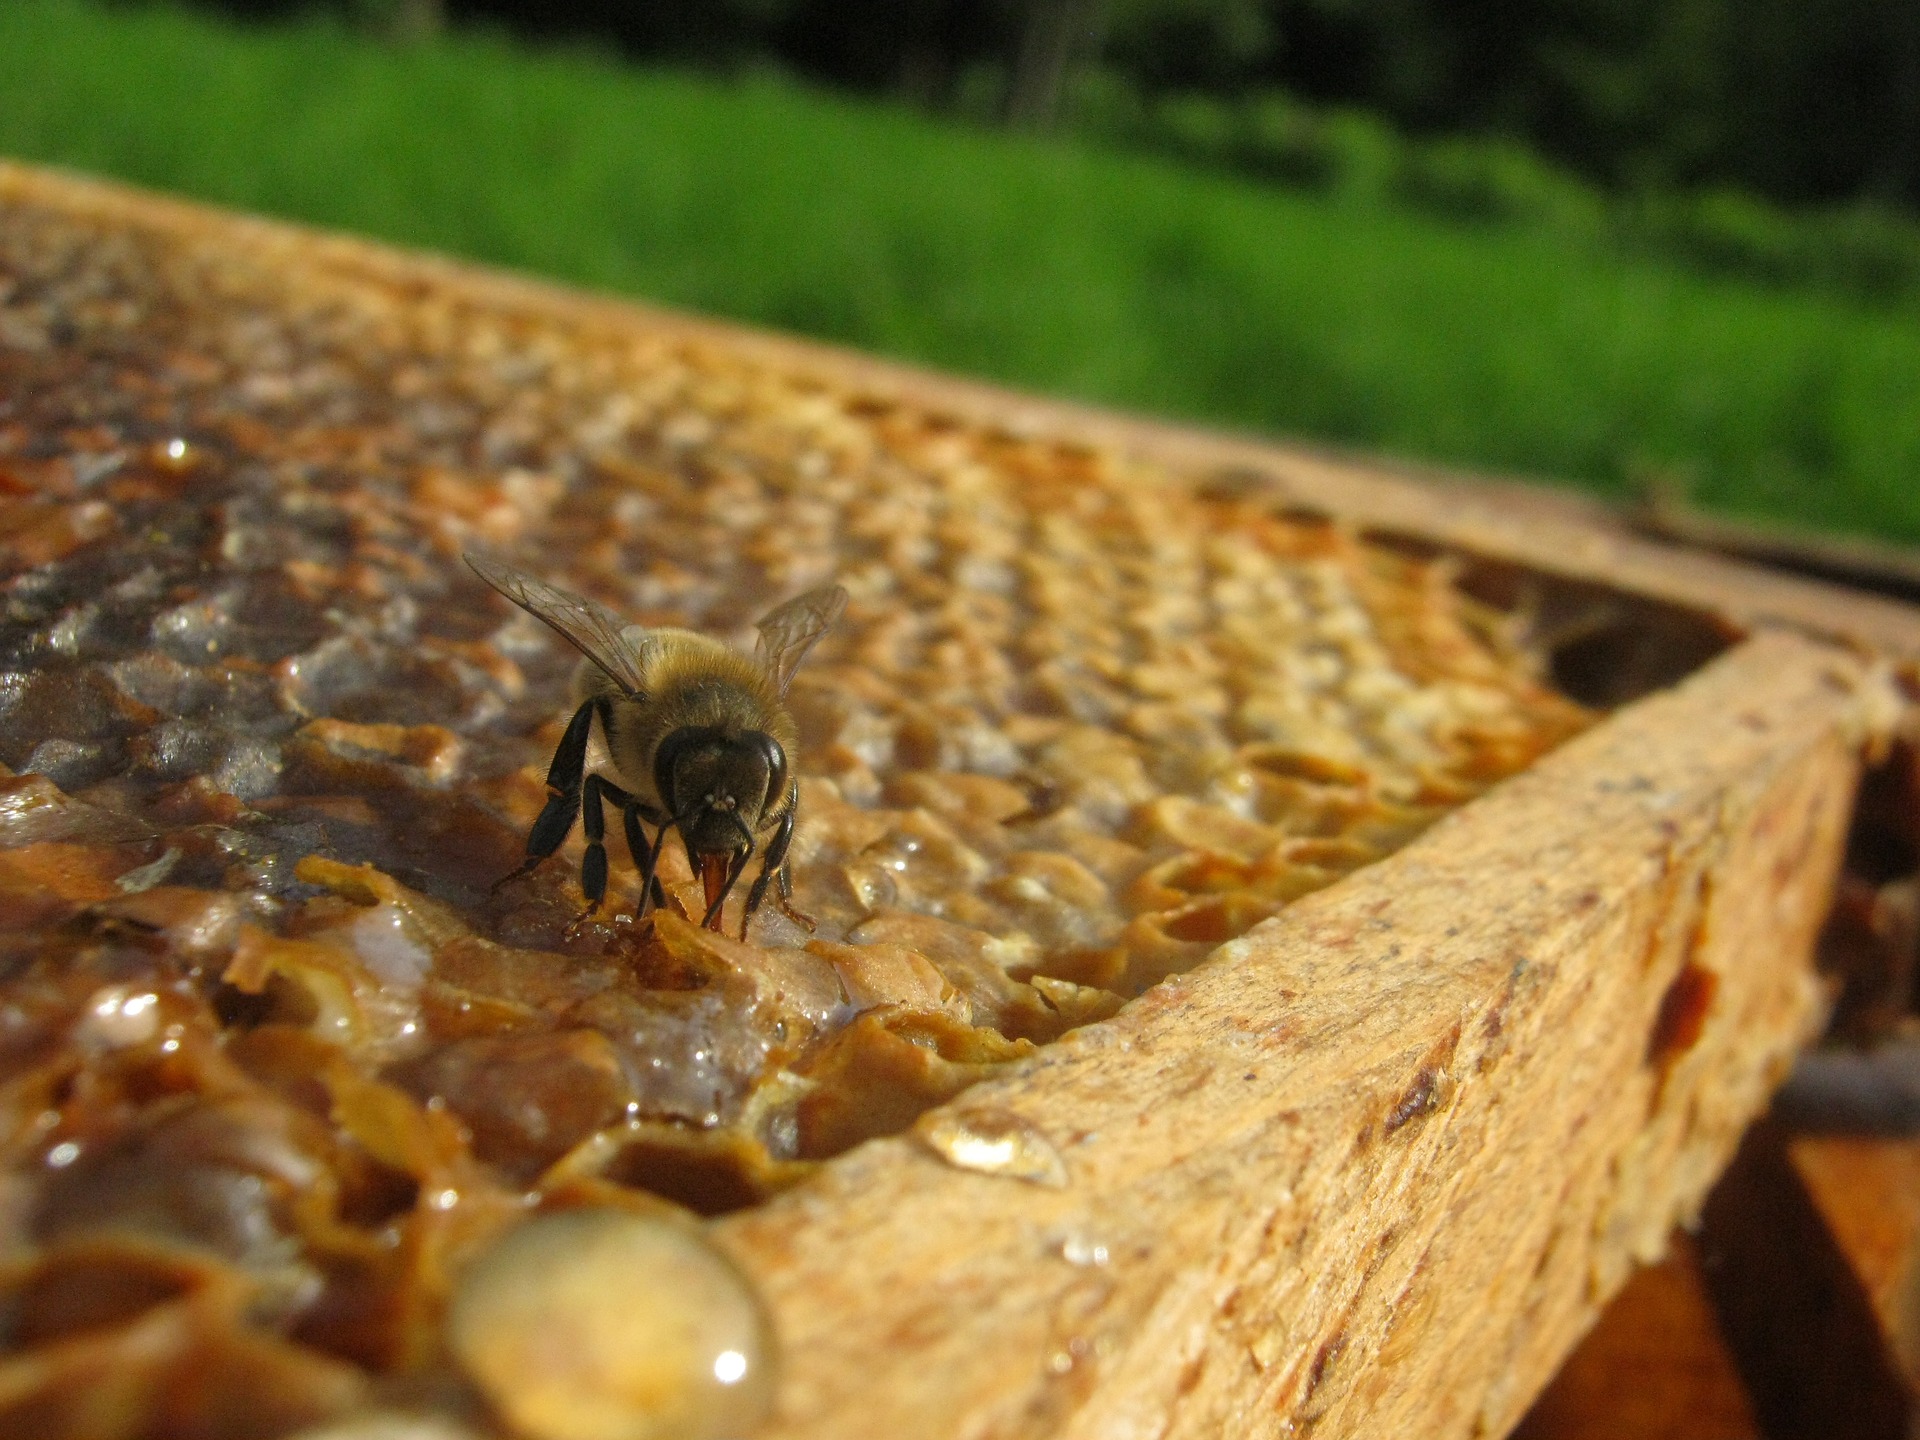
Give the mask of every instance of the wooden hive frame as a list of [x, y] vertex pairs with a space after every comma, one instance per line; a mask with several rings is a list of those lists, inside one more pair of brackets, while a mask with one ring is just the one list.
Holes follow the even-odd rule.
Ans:
[[1920, 613], [1638, 541], [1583, 503], [1474, 484], [1430, 485], [1362, 463], [1008, 394], [838, 352], [23, 167], [0, 165], [0, 207], [25, 203], [269, 253], [279, 246], [368, 278], [630, 332], [675, 333], [906, 404], [1148, 455], [1191, 484], [1261, 494], [1409, 544], [1461, 554], [1493, 584], [1573, 585], [1674, 621], [1681, 651], [1663, 679], [1730, 641], [1704, 668], [1635, 702], [1384, 861], [1306, 899], [1105, 1022], [1078, 1031], [949, 1107], [1022, 1116], [1060, 1152], [1068, 1182], [1059, 1188], [953, 1169], [911, 1135], [863, 1144], [790, 1193], [711, 1227], [767, 1298], [784, 1348], [772, 1437], [1501, 1435], [1514, 1423], [1634, 1264], [1660, 1254], [1674, 1225], [1690, 1221], [1754, 1115], [1825, 1014], [1812, 960], [1862, 767], [1899, 724], [1920, 649]]

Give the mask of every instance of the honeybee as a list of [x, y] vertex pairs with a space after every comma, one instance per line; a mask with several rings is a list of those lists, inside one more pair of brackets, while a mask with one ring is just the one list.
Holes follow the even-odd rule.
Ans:
[[[848, 594], [836, 584], [816, 589], [776, 607], [760, 620], [757, 652], [751, 658], [708, 636], [683, 629], [628, 626], [595, 601], [469, 553], [465, 561], [492, 588], [551, 627], [584, 655], [571, 683], [574, 711], [546, 777], [550, 797], [529, 833], [526, 861], [500, 885], [529, 872], [558, 849], [580, 815], [588, 841], [580, 876], [590, 918], [604, 901], [608, 878], [602, 803], [608, 799], [621, 809], [627, 843], [642, 882], [639, 915], [666, 903], [655, 869], [669, 829], [680, 832], [692, 871], [703, 880], [706, 928], [719, 931], [723, 905], [757, 852], [761, 868], [748, 893], [741, 923], [741, 939], [774, 880], [782, 911], [811, 930], [813, 921], [793, 908], [789, 854], [799, 789], [788, 762], [798, 734], [783, 700], [798, 664], [844, 610]], [[586, 773], [587, 751], [596, 718], [614, 776]], [[650, 842], [641, 822], [655, 828]]]

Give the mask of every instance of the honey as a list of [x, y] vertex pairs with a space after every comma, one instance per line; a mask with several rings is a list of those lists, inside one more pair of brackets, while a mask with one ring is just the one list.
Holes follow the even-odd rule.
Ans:
[[[1436, 563], [1233, 499], [1207, 499], [1122, 454], [967, 423], [682, 336], [394, 282], [313, 248], [223, 246], [19, 206], [0, 229], [0, 879], [3, 1282], [14, 1305], [77, 1273], [92, 1298], [51, 1331], [13, 1321], [0, 1364], [0, 1422], [100, 1440], [176, 1432], [243, 1440], [418, 1414], [477, 1435], [501, 1426], [565, 1440], [485, 1343], [489, 1267], [601, 1210], [714, 1214], [757, 1202], [863, 1138], [906, 1130], [924, 1114], [1400, 844], [1588, 723]], [[689, 626], [746, 644], [752, 618], [796, 591], [838, 579], [853, 601], [792, 687], [801, 788], [794, 896], [816, 929], [764, 911], [750, 944], [698, 929], [700, 886], [669, 846], [664, 913], [634, 924], [638, 880], [616, 847], [609, 912], [580, 926], [579, 843], [511, 885], [562, 724], [572, 653], [458, 563], [476, 547], [587, 594], [638, 624]], [[966, 1119], [964, 1106], [926, 1119], [921, 1136], [950, 1162], [1047, 1185], [1069, 1182], [1031, 1121]]]

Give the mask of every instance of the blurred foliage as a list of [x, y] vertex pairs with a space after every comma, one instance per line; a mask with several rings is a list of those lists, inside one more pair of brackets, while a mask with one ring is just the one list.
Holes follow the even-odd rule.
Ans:
[[1732, 188], [1647, 185], [1627, 192], [1602, 188], [1523, 144], [1498, 137], [1408, 136], [1370, 112], [1311, 106], [1283, 90], [1256, 90], [1229, 97], [1200, 92], [1144, 93], [1116, 71], [1086, 73], [1068, 99], [1067, 122], [1076, 132], [1326, 195], [1393, 203], [1459, 220], [1525, 224], [1549, 228], [1578, 243], [1682, 261], [1693, 268], [1776, 285], [1812, 285], [1878, 303], [1920, 303], [1920, 219], [1876, 197], [1793, 210]]
[[[1010, 94], [1068, 94], [1071, 70], [1103, 68], [1146, 97], [1196, 90], [1226, 99], [1277, 87], [1322, 104], [1369, 110], [1409, 133], [1494, 135], [1528, 144], [1608, 188], [1658, 191], [1702, 186], [1745, 188], [1790, 204], [1870, 198], [1886, 204], [1920, 206], [1920, 3], [1912, 0], [1359, 0], [443, 0], [452, 19], [502, 22], [525, 34], [592, 36], [635, 55], [732, 67], [772, 62], [838, 85], [903, 94], [935, 108], [992, 94], [995, 113], [1008, 114]], [[408, 0], [205, 0], [247, 13], [394, 8]]]
[[1109, 0], [1099, 59], [1146, 90], [1217, 88], [1235, 90], [1275, 51], [1281, 37], [1277, 13], [1265, 0]]
[[1920, 0], [1541, 0], [1524, 7], [1497, 0], [206, 0], [252, 15], [327, 5], [378, 32], [408, 38], [432, 32], [444, 16], [505, 23], [521, 31], [612, 39], [629, 54], [699, 62], [737, 73], [773, 64], [986, 123], [1055, 124], [1106, 142], [1151, 150], [1319, 193], [1384, 197], [1451, 218], [1543, 224], [1582, 240], [1772, 284], [1812, 284], [1880, 302], [1920, 293]]

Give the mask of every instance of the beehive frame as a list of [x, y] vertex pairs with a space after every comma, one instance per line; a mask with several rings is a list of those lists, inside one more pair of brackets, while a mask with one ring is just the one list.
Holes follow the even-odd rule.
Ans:
[[690, 336], [907, 405], [952, 411], [1010, 429], [1137, 450], [1198, 486], [1226, 487], [1515, 574], [1595, 586], [1723, 628], [1732, 646], [1689, 678], [1631, 705], [1384, 861], [1295, 905], [1209, 961], [952, 1103], [1024, 1117], [1060, 1152], [1068, 1183], [1059, 1189], [952, 1169], [911, 1136], [867, 1143], [787, 1195], [711, 1227], [768, 1298], [783, 1347], [784, 1371], [770, 1436], [1497, 1435], [1508, 1429], [1635, 1262], [1658, 1254], [1674, 1224], [1686, 1222], [1824, 1009], [1810, 954], [1841, 853], [1859, 767], [1902, 720], [1896, 671], [1920, 658], [1915, 612], [1632, 540], [1582, 504], [1474, 485], [1433, 486], [1353, 462], [1030, 399], [850, 355], [40, 171], [0, 165], [0, 199], [272, 254], [276, 247], [395, 286], [459, 291], [469, 302]]

